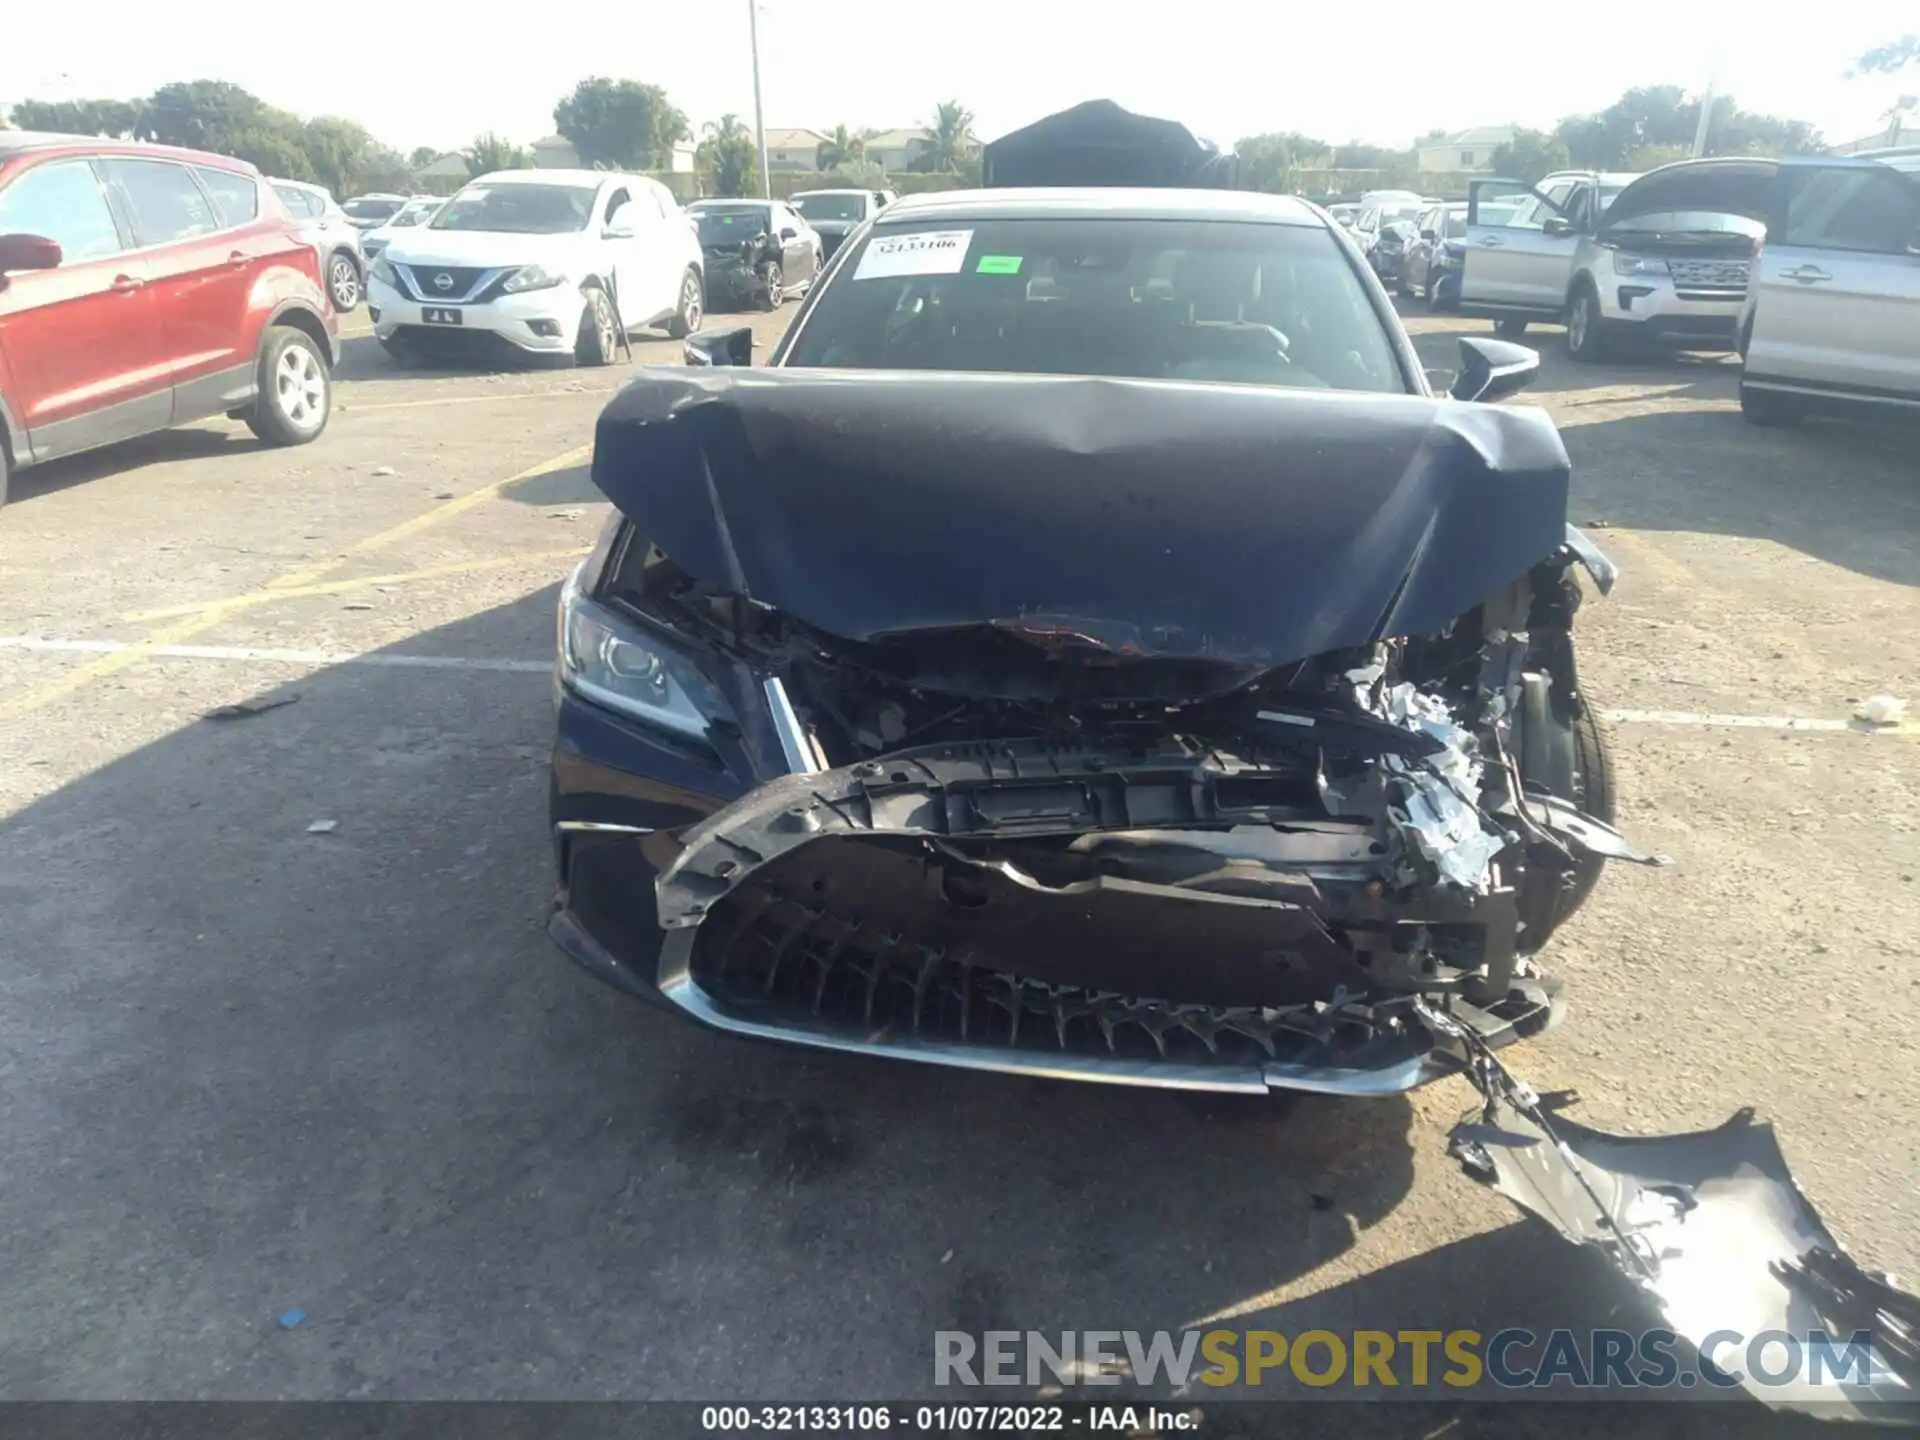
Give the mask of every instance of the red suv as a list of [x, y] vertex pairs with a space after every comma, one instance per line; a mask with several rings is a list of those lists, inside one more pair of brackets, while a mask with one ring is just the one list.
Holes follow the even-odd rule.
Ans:
[[331, 372], [339, 353], [337, 321], [321, 284], [320, 258], [255, 170], [240, 160], [172, 148], [106, 140], [0, 131], [0, 503], [4, 503], [9, 470], [220, 414], [241, 418], [268, 444], [299, 445], [319, 436], [330, 414]]

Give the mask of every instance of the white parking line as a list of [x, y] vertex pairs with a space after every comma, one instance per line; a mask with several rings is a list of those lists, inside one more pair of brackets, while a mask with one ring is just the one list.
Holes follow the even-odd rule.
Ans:
[[[551, 660], [419, 655], [380, 651], [354, 652], [311, 649], [243, 647], [182, 644], [147, 644], [135, 641], [68, 639], [18, 635], [0, 637], [0, 650], [103, 655], [138, 652], [146, 658], [318, 666], [365, 666], [377, 668], [547, 674], [554, 668]], [[1608, 709], [1601, 712], [1610, 723], [1704, 729], [1723, 728], [1795, 731], [1906, 734], [1907, 726], [1872, 727], [1847, 719], [1777, 715], [1757, 715], [1626, 709]]]

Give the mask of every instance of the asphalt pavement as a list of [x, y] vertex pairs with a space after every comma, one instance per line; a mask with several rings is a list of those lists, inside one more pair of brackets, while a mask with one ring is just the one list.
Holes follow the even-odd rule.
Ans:
[[[1634, 1302], [1608, 1270], [1459, 1175], [1442, 1142], [1471, 1092], [1451, 1081], [1401, 1100], [1237, 1102], [966, 1075], [757, 1046], [699, 1031], [600, 988], [553, 952], [542, 931], [552, 881], [544, 814], [554, 596], [606, 513], [584, 472], [593, 418], [626, 371], [407, 371], [381, 355], [358, 320], [329, 433], [310, 448], [271, 451], [222, 421], [22, 474], [0, 522], [0, 1309], [0, 1393], [12, 1398], [191, 1397], [840, 1398], [928, 1393], [935, 1329], [1182, 1328], [1215, 1321], [1292, 1331], [1616, 1324]], [[1835, 1231], [1870, 1265], [1915, 1274], [1920, 1056], [1920, 763], [1912, 730], [1862, 734], [1848, 717], [1873, 692], [1920, 698], [1920, 486], [1910, 438], [1829, 425], [1762, 433], [1739, 420], [1731, 365], [1714, 357], [1578, 368], [1550, 330], [1539, 402], [1559, 418], [1576, 465], [1577, 512], [1623, 567], [1615, 594], [1582, 610], [1580, 652], [1590, 692], [1616, 713], [1623, 828], [1672, 867], [1613, 870], [1547, 959], [1573, 995], [1567, 1023], [1510, 1058], [1538, 1087], [1577, 1087], [1585, 1122], [1622, 1131], [1705, 1128], [1749, 1103], [1778, 1124], [1802, 1184]], [[1422, 354], [1443, 368], [1472, 323], [1418, 318]], [[651, 340], [635, 360], [671, 364], [678, 347]], [[771, 338], [792, 311], [751, 321]]]

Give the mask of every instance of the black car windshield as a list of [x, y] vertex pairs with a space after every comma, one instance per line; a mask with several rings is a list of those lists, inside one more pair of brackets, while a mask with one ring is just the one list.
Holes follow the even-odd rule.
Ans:
[[864, 217], [863, 196], [854, 195], [819, 194], [795, 196], [791, 202], [799, 213], [810, 220], [856, 221]]
[[1078, 374], [1395, 393], [1410, 391], [1385, 323], [1331, 233], [1321, 227], [1200, 220], [1027, 218], [893, 227], [870, 233], [822, 292], [783, 359], [787, 366]]
[[433, 219], [428, 229], [456, 231], [482, 231], [527, 234], [556, 234], [584, 230], [593, 212], [596, 191], [591, 187], [538, 183], [471, 185], [454, 196]]
[[398, 199], [379, 199], [358, 198], [349, 200], [340, 207], [349, 218], [367, 220], [385, 220], [395, 215], [406, 202]]
[[769, 208], [762, 206], [704, 207], [694, 213], [702, 244], [711, 245], [750, 240], [766, 232], [769, 227]]

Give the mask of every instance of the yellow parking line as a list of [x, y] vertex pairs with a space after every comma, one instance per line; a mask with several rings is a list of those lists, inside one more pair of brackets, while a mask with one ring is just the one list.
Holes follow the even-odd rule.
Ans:
[[177, 644], [218, 626], [235, 607], [258, 603], [315, 584], [354, 555], [385, 548], [491, 499], [510, 484], [570, 467], [591, 455], [591, 444], [577, 447], [506, 478], [481, 487], [414, 518], [363, 539], [329, 559], [311, 562], [266, 583], [256, 591], [203, 607], [193, 616], [150, 634], [132, 648], [86, 662], [54, 680], [0, 701], [0, 720], [17, 719], [80, 690], [93, 682], [141, 663], [151, 646]]
[[507, 391], [483, 395], [457, 395], [424, 400], [363, 404], [349, 398], [343, 399], [337, 408], [343, 414], [357, 414], [423, 408], [435, 408], [447, 405], [540, 398], [563, 398], [582, 395], [613, 395], [620, 387], [587, 387], [577, 390], [551, 390]]
[[123, 615], [122, 622], [147, 623], [197, 614], [216, 608], [229, 615], [237, 610], [290, 599], [339, 594], [386, 585], [397, 585], [437, 578], [512, 567], [521, 564], [580, 557], [591, 552], [591, 545], [557, 550], [519, 553], [418, 569], [321, 583], [292, 589], [283, 588], [217, 601], [192, 603]]

